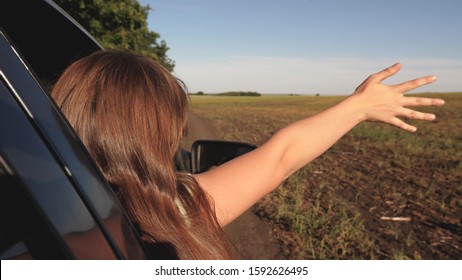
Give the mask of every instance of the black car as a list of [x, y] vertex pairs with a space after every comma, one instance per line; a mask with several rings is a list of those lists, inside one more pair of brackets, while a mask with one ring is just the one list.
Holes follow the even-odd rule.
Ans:
[[[49, 95], [49, 88], [71, 62], [102, 48], [94, 38], [51, 0], [6, 0], [0, 4], [0, 205], [0, 259], [160, 259], [165, 258], [162, 248], [146, 248], [141, 241], [136, 228], [129, 219], [113, 192], [80, 140]], [[192, 152], [181, 150], [182, 157], [177, 162], [177, 168], [190, 172], [199, 172], [253, 149], [254, 145], [221, 141], [199, 141], [194, 144]]]

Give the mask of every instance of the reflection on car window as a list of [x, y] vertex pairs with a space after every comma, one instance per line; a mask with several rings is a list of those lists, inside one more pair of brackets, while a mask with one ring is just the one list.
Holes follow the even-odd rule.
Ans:
[[32, 259], [32, 257], [29, 253], [28, 249], [27, 249], [25, 244], [21, 241], [13, 245], [2, 252], [0, 252], [0, 259]]

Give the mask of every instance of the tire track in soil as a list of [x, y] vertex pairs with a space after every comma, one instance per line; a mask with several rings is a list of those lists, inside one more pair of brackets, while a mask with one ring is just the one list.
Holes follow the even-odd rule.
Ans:
[[[249, 209], [234, 221], [225, 227], [225, 231], [228, 235], [237, 252], [237, 258], [242, 259], [268, 260], [275, 259], [284, 259], [272, 237], [272, 226], [258, 217], [253, 211], [253, 209]], [[218, 134], [212, 123], [208, 119], [190, 112], [188, 116], [188, 132], [183, 142], [183, 148], [189, 150], [193, 142], [200, 139], [215, 140], [219, 139]]]

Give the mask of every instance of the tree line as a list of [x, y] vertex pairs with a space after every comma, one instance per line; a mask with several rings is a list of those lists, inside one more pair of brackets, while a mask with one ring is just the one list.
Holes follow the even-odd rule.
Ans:
[[149, 56], [158, 61], [172, 72], [175, 65], [174, 61], [167, 56], [168, 47], [166, 42], [160, 39], [160, 34], [156, 32], [149, 30], [147, 19], [149, 12], [152, 8], [148, 5], [144, 6], [140, 4], [137, 0], [53, 0], [58, 5], [72, 17], [90, 33], [104, 49], [119, 50], [130, 50], [134, 52]]
[[219, 93], [211, 94], [206, 94], [202, 91], [199, 91], [195, 94], [198, 95], [204, 95], [223, 96], [251, 96], [256, 97], [261, 96], [261, 94], [257, 92], [251, 91], [232, 91]]

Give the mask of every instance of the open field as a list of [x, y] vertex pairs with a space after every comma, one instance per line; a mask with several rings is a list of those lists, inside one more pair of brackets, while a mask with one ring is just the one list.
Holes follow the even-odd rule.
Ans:
[[[411, 121], [417, 125], [418, 131], [412, 134], [381, 123], [363, 123], [355, 128], [328, 151], [310, 164], [293, 175], [274, 192], [260, 200], [255, 209], [256, 213], [273, 227], [273, 237], [277, 242], [283, 257], [289, 259], [462, 259], [462, 93], [446, 94], [425, 94], [429, 96], [436, 95], [446, 100], [446, 105], [440, 108], [423, 108], [436, 114], [438, 118], [433, 122]], [[332, 105], [345, 97], [280, 96], [244, 97], [191, 96], [191, 111], [210, 120], [223, 139], [242, 141], [261, 144], [284, 125], [317, 112]], [[396, 217], [405, 219], [401, 221], [388, 220]]]

